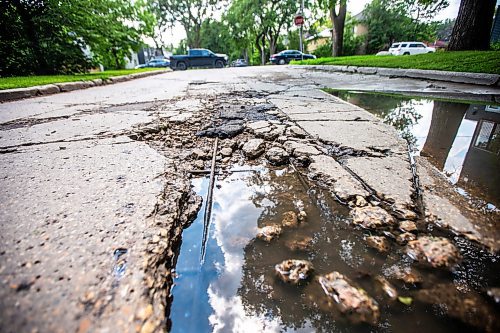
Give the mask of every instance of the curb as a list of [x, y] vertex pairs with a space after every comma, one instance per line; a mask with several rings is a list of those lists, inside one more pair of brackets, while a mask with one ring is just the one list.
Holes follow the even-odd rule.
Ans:
[[347, 66], [323, 65], [292, 65], [293, 68], [311, 68], [309, 69], [331, 72], [340, 72], [355, 73], [369, 75], [378, 75], [393, 78], [404, 78], [419, 79], [459, 83], [490, 86], [500, 86], [500, 75], [496, 74], [476, 73], [428, 70], [406, 69], [369, 67]]
[[159, 71], [144, 72], [112, 77], [105, 79], [96, 79], [88, 81], [78, 81], [62, 83], [58, 83], [22, 88], [0, 90], [0, 103], [17, 100], [34, 97], [43, 96], [64, 92], [66, 92], [94, 87], [128, 81], [131, 80], [165, 73], [170, 71], [168, 70], [157, 70]]

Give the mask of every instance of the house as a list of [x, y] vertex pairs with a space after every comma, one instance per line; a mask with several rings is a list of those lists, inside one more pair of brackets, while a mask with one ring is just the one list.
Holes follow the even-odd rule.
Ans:
[[493, 43], [495, 43], [500, 42], [500, 6], [498, 6], [496, 12], [492, 29], [490, 42]]
[[163, 58], [166, 57], [168, 58], [172, 53], [164, 49], [160, 49], [147, 46], [145, 46], [140, 48], [137, 52], [132, 51], [129, 57], [125, 57], [125, 63], [126, 61], [125, 68], [128, 69], [132, 69], [141, 64], [144, 64], [153, 59], [159, 57]]
[[306, 38], [306, 49], [308, 53], [314, 53], [319, 47], [324, 45], [330, 43], [332, 38], [332, 29], [328, 28], [327, 28], [318, 33], [318, 34], [310, 36]]
[[[331, 42], [332, 38], [332, 28], [328, 28], [323, 30], [319, 33], [310, 37], [306, 38], [307, 46], [307, 52], [314, 53], [319, 47]], [[363, 11], [351, 18], [354, 22], [353, 33], [355, 37], [367, 35], [368, 31], [367, 25], [362, 22], [365, 20], [364, 11]], [[365, 54], [367, 47], [367, 41], [366, 39], [360, 47], [357, 53], [360, 54]]]
[[[356, 15], [352, 18], [354, 22], [353, 33], [355, 37], [366, 36], [368, 33], [368, 26], [364, 23], [365, 19], [365, 15], [364, 11], [362, 11]], [[368, 45], [368, 38], [365, 38], [362, 44], [358, 48], [356, 53], [362, 55], [366, 54], [367, 49]]]

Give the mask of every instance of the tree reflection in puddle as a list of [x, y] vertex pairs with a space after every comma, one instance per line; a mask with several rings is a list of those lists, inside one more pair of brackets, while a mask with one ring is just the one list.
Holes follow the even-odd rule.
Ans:
[[336, 91], [331, 94], [361, 107], [379, 117], [386, 123], [395, 127], [399, 132], [402, 138], [406, 139], [410, 146], [413, 154], [427, 157], [432, 164], [446, 175], [451, 182], [462, 188], [473, 197], [486, 201], [490, 209], [500, 208], [500, 139], [500, 106], [462, 103], [401, 96], [391, 96], [358, 92]]

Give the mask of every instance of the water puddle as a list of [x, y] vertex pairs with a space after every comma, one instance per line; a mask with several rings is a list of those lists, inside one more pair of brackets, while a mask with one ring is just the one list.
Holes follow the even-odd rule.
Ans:
[[[211, 222], [208, 231], [208, 239], [205, 257], [202, 261], [203, 216], [204, 206], [200, 210], [198, 217], [184, 232], [172, 291], [173, 299], [170, 315], [172, 332], [402, 332], [448, 332], [485, 330], [498, 313], [485, 295], [487, 287], [500, 286], [499, 259], [480, 251], [461, 239], [458, 245], [465, 259], [452, 273], [420, 267], [404, 254], [403, 247], [392, 242], [388, 255], [381, 254], [366, 246], [365, 239], [369, 232], [356, 229], [348, 222], [348, 209], [331, 198], [326, 192], [303, 182], [291, 168], [269, 169], [260, 165], [249, 172], [238, 172], [216, 181]], [[363, 288], [378, 302], [380, 309], [380, 322], [375, 326], [352, 323], [335, 307], [318, 282], [318, 277], [336, 270], [350, 279], [355, 286]], [[283, 282], [277, 276], [274, 266], [288, 259], [310, 260], [314, 267], [313, 277], [305, 283], [294, 285]], [[269, 242], [255, 238], [259, 227], [282, 224], [283, 213], [305, 211], [307, 218], [296, 227], [285, 227], [280, 237]], [[404, 283], [397, 280], [395, 272], [409, 270], [425, 277], [420, 284]], [[463, 295], [473, 295], [479, 324], [467, 319], [471, 311], [461, 310]], [[192, 181], [196, 192], [205, 198], [208, 190], [208, 178], [199, 178]], [[378, 282], [386, 279], [392, 284], [402, 301], [388, 297]], [[435, 286], [450, 292], [443, 297], [440, 289], [434, 291]], [[440, 295], [439, 302], [434, 299], [434, 295]], [[418, 293], [427, 290], [429, 295]]]
[[500, 208], [500, 106], [462, 103], [410, 97], [341, 91], [334, 91], [334, 95], [363, 108], [380, 118], [386, 123], [394, 126], [409, 143], [413, 149], [413, 154], [425, 156], [457, 186], [462, 194], [484, 200], [488, 209]]

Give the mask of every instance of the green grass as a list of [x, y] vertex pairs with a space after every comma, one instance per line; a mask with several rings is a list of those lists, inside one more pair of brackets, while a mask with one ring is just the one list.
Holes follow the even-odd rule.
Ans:
[[363, 56], [335, 57], [322, 58], [292, 62], [292, 64], [309, 65], [331, 65], [369, 67], [378, 67], [410, 69], [434, 70], [479, 73], [485, 73], [500, 74], [500, 51], [457, 51], [453, 52], [440, 52], [408, 56], [379, 56], [371, 55]]
[[141, 69], [119, 70], [110, 70], [102, 72], [90, 73], [86, 74], [64, 75], [31, 76], [7, 77], [0, 77], [0, 90], [19, 88], [23, 88], [41, 85], [57, 83], [92, 80], [97, 79], [106, 79], [111, 77], [143, 72], [159, 70], [156, 68], [139, 68]]

